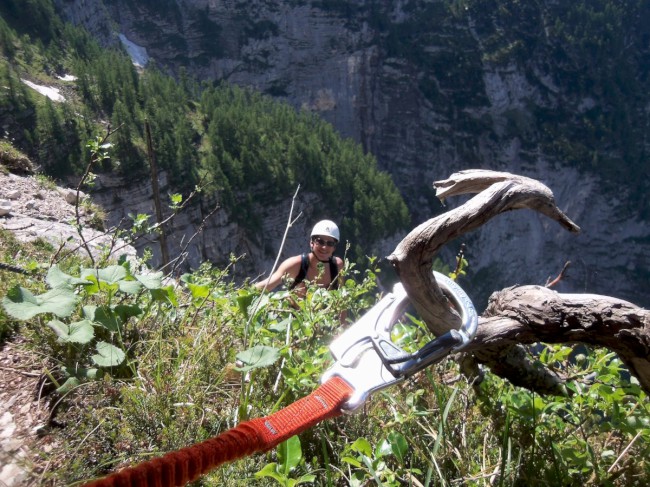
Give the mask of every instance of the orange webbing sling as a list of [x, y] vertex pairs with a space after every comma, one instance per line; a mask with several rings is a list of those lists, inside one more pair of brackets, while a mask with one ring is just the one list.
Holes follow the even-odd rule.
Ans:
[[120, 471], [98, 480], [88, 483], [85, 487], [163, 487], [182, 486], [198, 478], [220, 465], [257, 452], [267, 451], [289, 438], [310, 428], [320, 422], [340, 415], [342, 406], [353, 392], [352, 387], [344, 380], [336, 376], [328, 380], [308, 396], [269, 416], [247, 421], [213, 438]]

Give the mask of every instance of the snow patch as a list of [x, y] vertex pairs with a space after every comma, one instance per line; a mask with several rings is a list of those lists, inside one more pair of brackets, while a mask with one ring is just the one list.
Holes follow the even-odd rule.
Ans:
[[42, 94], [46, 96], [50, 99], [56, 102], [62, 102], [66, 99], [59, 93], [59, 89], [57, 88], [38, 85], [30, 81], [23, 79], [20, 80], [31, 88]]
[[72, 75], [66, 74], [68, 75], [61, 76], [57, 76], [57, 78], [63, 81], [73, 81], [77, 79], [77, 77]]
[[121, 33], [117, 35], [131, 58], [134, 65], [140, 67], [145, 67], [149, 60], [146, 48], [145, 48], [134, 43], [129, 40]]

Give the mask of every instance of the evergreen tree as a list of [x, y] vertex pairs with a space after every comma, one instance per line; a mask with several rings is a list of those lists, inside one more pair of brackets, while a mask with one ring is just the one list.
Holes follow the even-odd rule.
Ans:
[[37, 111], [36, 132], [38, 144], [38, 154], [40, 163], [47, 169], [48, 173], [58, 177], [65, 175], [69, 168], [67, 162], [64, 149], [65, 145], [65, 131], [63, 118], [54, 106], [53, 102], [47, 97], [43, 104], [37, 106]]

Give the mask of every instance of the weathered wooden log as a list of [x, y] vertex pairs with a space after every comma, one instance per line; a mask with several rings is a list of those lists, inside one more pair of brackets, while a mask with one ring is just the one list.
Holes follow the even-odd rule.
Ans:
[[[477, 336], [465, 353], [513, 383], [543, 393], [563, 393], [562, 379], [550, 371], [534, 366], [521, 346], [534, 343], [581, 343], [608, 348], [617, 354], [646, 391], [650, 393], [650, 313], [634, 304], [607, 296], [576, 294], [560, 294], [548, 288], [537, 286], [518, 286], [496, 292], [492, 295], [487, 309], [480, 318]], [[532, 179], [508, 173], [480, 170], [469, 170], [453, 174], [448, 179], [434, 183], [439, 199], [470, 193], [479, 193], [462, 205], [419, 225], [404, 238], [389, 257], [419, 315], [434, 334], [441, 334], [459, 325], [458, 318], [433, 279], [431, 268], [434, 257], [446, 243], [486, 223], [495, 216], [504, 212], [519, 209], [532, 209], [556, 221], [569, 231], [576, 233], [581, 229], [557, 207], [551, 189]]]

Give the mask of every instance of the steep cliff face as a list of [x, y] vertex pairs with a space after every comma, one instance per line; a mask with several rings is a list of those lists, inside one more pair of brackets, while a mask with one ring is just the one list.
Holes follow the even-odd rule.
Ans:
[[[197, 269], [206, 259], [226, 264], [230, 257], [241, 258], [232, 264], [232, 274], [241, 279], [264, 277], [272, 269], [279, 246], [283, 239], [291, 210], [291, 201], [287, 201], [278, 206], [258, 203], [253, 210], [262, 222], [259, 240], [252, 240], [250, 235], [216, 200], [201, 196], [172, 218], [169, 210], [165, 208], [163, 218], [170, 221], [165, 225], [166, 243], [171, 260], [168, 270], [173, 267]], [[99, 176], [92, 194], [93, 201], [105, 209], [108, 216], [107, 227], [128, 227], [132, 215], [155, 215], [153, 191], [150, 181], [140, 180], [126, 185], [123, 179], [104, 174]], [[306, 251], [311, 222], [304, 216], [296, 219], [299, 213], [306, 215], [314, 213], [319, 200], [315, 194], [299, 193], [294, 203], [293, 224], [285, 239], [282, 258]], [[151, 253], [153, 263], [162, 263], [160, 242], [157, 236], [147, 233], [137, 240], [134, 245], [142, 255], [146, 248]], [[159, 192], [164, 195], [172, 193], [173, 189], [168, 186], [167, 174], [163, 172], [159, 178]]]
[[[464, 168], [486, 168], [517, 173], [540, 180], [553, 189], [560, 207], [584, 229], [577, 239], [534, 213], [504, 215], [466, 239], [474, 292], [484, 300], [491, 290], [517, 283], [543, 283], [570, 259], [574, 266], [559, 291], [585, 291], [613, 295], [647, 306], [650, 302], [645, 287], [650, 279], [650, 231], [645, 214], [637, 209], [640, 191], [647, 189], [643, 169], [648, 151], [647, 134], [650, 105], [646, 92], [649, 30], [640, 23], [644, 12], [620, 10], [601, 21], [613, 31], [583, 52], [576, 45], [562, 43], [581, 29], [557, 24], [570, 13], [553, 1], [497, 8], [498, 1], [424, 2], [411, 1], [375, 2], [360, 1], [164, 0], [57, 0], [64, 17], [84, 25], [106, 43], [117, 43], [117, 34], [142, 47], [156, 63], [176, 73], [182, 68], [201, 79], [218, 79], [255, 88], [304, 109], [313, 110], [334, 125], [343, 136], [354, 138], [377, 157], [381, 167], [393, 175], [418, 223], [444, 211], [432, 192], [432, 182]], [[275, 233], [267, 226], [272, 243], [251, 241], [224, 232], [219, 238], [233, 238], [238, 244], [218, 251], [246, 252], [269, 262], [284, 229], [286, 214], [267, 209], [269, 222], [279, 219]], [[599, 69], [620, 70], [637, 84], [603, 80]], [[627, 46], [616, 47], [618, 22], [628, 21]], [[593, 24], [603, 15], [573, 21]], [[225, 215], [219, 225], [230, 229]]]

